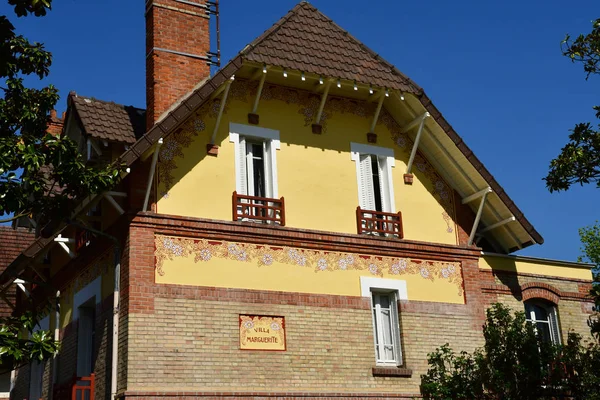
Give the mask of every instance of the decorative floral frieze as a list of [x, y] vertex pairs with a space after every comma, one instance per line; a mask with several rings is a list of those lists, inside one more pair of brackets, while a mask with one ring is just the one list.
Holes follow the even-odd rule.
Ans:
[[289, 247], [281, 247], [222, 241], [212, 241], [204, 239], [194, 239], [155, 235], [155, 248], [156, 270], [159, 275], [165, 276], [165, 261], [172, 261], [179, 257], [192, 257], [195, 263], [207, 262], [213, 259], [225, 259], [251, 263], [260, 267], [270, 266], [275, 262], [299, 267], [310, 268], [319, 273], [328, 272], [354, 270], [364, 271], [376, 276], [381, 276], [385, 273], [392, 276], [409, 275], [416, 275], [431, 281], [438, 279], [447, 281], [457, 286], [459, 295], [462, 295], [463, 283], [459, 263], [420, 260], [416, 259], [366, 255], [350, 253], [330, 252]]

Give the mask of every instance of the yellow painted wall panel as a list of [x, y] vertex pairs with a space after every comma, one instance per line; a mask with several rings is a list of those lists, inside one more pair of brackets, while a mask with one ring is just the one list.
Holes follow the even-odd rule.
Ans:
[[479, 263], [479, 267], [483, 269], [491, 269], [505, 271], [511, 271], [515, 272], [566, 278], [586, 280], [591, 280], [592, 276], [590, 268], [582, 267], [578, 267], [547, 262], [543, 260], [521, 260], [495, 256], [487, 255], [480, 258]]
[[[325, 131], [322, 135], [313, 134], [310, 127], [311, 115], [319, 99], [303, 92], [291, 91], [278, 87], [266, 87], [259, 106], [260, 126], [279, 131], [282, 147], [276, 151], [279, 196], [284, 196], [286, 205], [286, 225], [290, 227], [348, 233], [356, 233], [356, 209], [359, 203], [355, 162], [350, 157], [351, 142], [367, 144], [366, 136], [372, 120], [374, 104], [333, 98], [328, 100], [323, 119]], [[160, 154], [159, 165], [158, 211], [161, 213], [224, 220], [232, 220], [231, 196], [235, 188], [234, 144], [229, 141], [229, 123], [246, 124], [252, 100], [252, 88], [247, 88], [248, 82], [236, 82], [232, 86], [226, 109], [216, 136], [219, 152], [217, 157], [206, 155], [206, 147], [214, 128], [219, 102], [205, 104], [183, 127], [181, 131], [166, 138]], [[394, 149], [396, 164], [392, 171], [396, 208], [403, 213], [405, 239], [450, 244], [457, 244], [455, 223], [450, 219], [454, 214], [452, 191], [421, 156], [416, 157], [414, 170], [415, 176], [413, 186], [404, 184], [403, 178], [412, 144], [384, 109], [375, 130], [378, 136], [376, 146]]]

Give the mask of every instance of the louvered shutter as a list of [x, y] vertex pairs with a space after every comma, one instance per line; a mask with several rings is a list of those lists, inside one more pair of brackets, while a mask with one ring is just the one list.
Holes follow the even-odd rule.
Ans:
[[238, 146], [237, 156], [238, 154], [236, 177], [237, 180], [236, 185], [238, 194], [248, 195], [247, 172], [247, 153], [246, 142], [245, 138], [240, 136]]
[[273, 191], [273, 178], [271, 162], [271, 155], [270, 148], [271, 150], [271, 145], [270, 141], [262, 141], [263, 153], [264, 178], [265, 182], [265, 197], [271, 198], [274, 196]]
[[386, 164], [386, 157], [377, 157], [377, 163], [380, 192], [382, 203], [382, 211], [387, 212], [392, 212], [390, 205], [390, 197], [389, 182]]
[[552, 308], [548, 310], [548, 315], [551, 331], [552, 340], [554, 344], [559, 344], [561, 343], [560, 336], [560, 332], [558, 324], [557, 312], [555, 307], [552, 307]]
[[366, 210], [375, 210], [375, 202], [373, 182], [372, 173], [371, 157], [368, 155], [360, 155], [360, 169], [359, 167], [360, 175], [359, 179], [360, 185], [359, 189], [360, 193], [360, 205], [361, 209]]

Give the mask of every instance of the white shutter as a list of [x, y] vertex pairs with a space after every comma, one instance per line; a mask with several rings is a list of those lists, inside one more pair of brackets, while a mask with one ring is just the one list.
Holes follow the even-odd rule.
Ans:
[[239, 194], [246, 195], [248, 194], [247, 175], [247, 170], [246, 157], [247, 155], [246, 142], [244, 138], [240, 136], [239, 139], [237, 151], [236, 150], [237, 156], [236, 165], [237, 169], [236, 174], [236, 189]]
[[360, 205], [361, 209], [366, 210], [375, 210], [375, 200], [372, 175], [372, 171], [371, 160], [370, 155], [364, 155], [360, 154], [360, 166], [359, 170], [360, 175], [359, 180], [360, 185], [359, 189], [360, 199]]
[[270, 149], [271, 149], [270, 141], [262, 141], [263, 151], [263, 162], [264, 168], [265, 190], [265, 197], [271, 198], [274, 196], [273, 191], [273, 178], [271, 162], [271, 153]]
[[245, 169], [246, 187], [246, 194], [251, 196], [255, 196], [254, 189], [254, 176], [252, 143], [247, 142], [244, 146], [245, 150], [245, 163], [246, 171]]
[[386, 157], [377, 157], [377, 165], [378, 171], [379, 185], [381, 193], [380, 194], [382, 202], [382, 211], [387, 212], [392, 212], [390, 205], [389, 186], [389, 181], [387, 178]]

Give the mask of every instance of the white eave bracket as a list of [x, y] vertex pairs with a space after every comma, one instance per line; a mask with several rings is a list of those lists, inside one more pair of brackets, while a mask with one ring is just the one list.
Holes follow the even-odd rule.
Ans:
[[517, 219], [513, 216], [488, 226], [482, 229], [478, 232], [478, 234], [482, 234], [489, 231], [497, 228], [507, 224], [516, 220]]
[[218, 130], [220, 126], [220, 122], [224, 111], [225, 105], [227, 101], [228, 95], [231, 85], [235, 79], [235, 76], [231, 76], [231, 78], [225, 83], [225, 87], [223, 96], [221, 101], [219, 110], [213, 131], [210, 142], [207, 146], [207, 155], [218, 156], [218, 147], [215, 143]]
[[323, 93], [321, 97], [321, 101], [316, 115], [315, 122], [311, 125], [312, 133], [317, 134], [322, 134], [322, 126], [320, 125], [322, 114], [327, 98], [331, 85], [333, 81], [330, 79], [325, 82]]
[[408, 163], [407, 165], [406, 174], [407, 175], [411, 174], [412, 167], [420, 141], [423, 131], [425, 120], [430, 116], [430, 112], [426, 112], [418, 117], [402, 128], [402, 132], [406, 133], [418, 125], [418, 129]]
[[62, 234], [60, 234], [53, 240], [56, 242], [60, 245], [69, 256], [72, 259], [76, 257], [76, 254], [73, 252], [71, 250], [67, 244], [71, 244], [76, 243], [74, 239], [62, 237]]
[[472, 227], [468, 242], [468, 246], [471, 246], [473, 243], [481, 217], [487, 196], [492, 191], [491, 187], [487, 187], [471, 195], [466, 197], [462, 199], [462, 204], [466, 204], [477, 199], [481, 198], [480, 204]]
[[123, 215], [125, 211], [123, 209], [116, 201], [113, 197], [125, 197], [128, 195], [127, 194], [123, 192], [119, 192], [109, 191], [103, 194], [104, 198], [115, 208], [120, 215]]
[[163, 138], [159, 138], [155, 147], [149, 172], [146, 191], [142, 211], [147, 211], [152, 184], [154, 177], [158, 158], [160, 149], [163, 143]]
[[259, 123], [259, 116], [257, 113], [259, 103], [267, 74], [267, 70], [265, 66], [264, 68], [257, 71], [257, 74], [261, 74], [260, 79], [252, 109], [251, 113], [248, 114], [248, 123], [256, 125], [260, 124]]
[[382, 108], [385, 97], [384, 95], [381, 95], [378, 102], [369, 131], [367, 134], [367, 141], [370, 143], [376, 143], [377, 141], [377, 136], [374, 131]]

